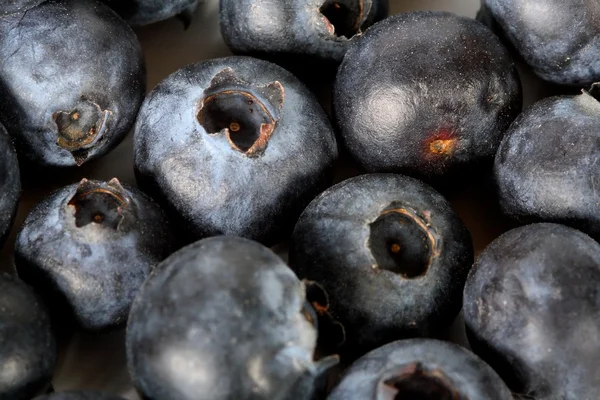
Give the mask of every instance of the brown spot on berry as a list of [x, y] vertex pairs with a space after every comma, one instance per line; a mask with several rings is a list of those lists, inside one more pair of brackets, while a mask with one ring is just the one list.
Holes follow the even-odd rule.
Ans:
[[435, 140], [430, 143], [429, 148], [430, 152], [434, 154], [442, 155], [446, 155], [448, 156], [452, 155], [455, 149], [456, 145], [456, 139], [438, 139], [440, 140]]

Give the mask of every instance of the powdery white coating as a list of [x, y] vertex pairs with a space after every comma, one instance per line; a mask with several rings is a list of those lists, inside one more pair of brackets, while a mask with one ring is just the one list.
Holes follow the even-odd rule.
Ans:
[[36, 6], [47, 0], [3, 0], [2, 4], [0, 4], [0, 15], [7, 15], [12, 13], [16, 13], [25, 11], [30, 8]]
[[0, 274], [0, 400], [29, 400], [49, 385], [57, 357], [57, 346], [52, 330], [50, 319], [44, 306], [41, 301], [31, 288], [17, 278], [4, 274]]
[[123, 213], [123, 219], [117, 229], [102, 224], [90, 223], [79, 228], [75, 224], [75, 207], [68, 204], [75, 194], [78, 184], [73, 184], [58, 190], [40, 202], [28, 215], [16, 238], [15, 251], [17, 270], [22, 277], [43, 293], [56, 311], [63, 315], [71, 313], [79, 325], [88, 330], [104, 330], [123, 325], [126, 321], [130, 306], [140, 287], [153, 268], [169, 254], [173, 245], [168, 222], [162, 212], [155, 203], [135, 188], [124, 187], [131, 202]]
[[[231, 57], [206, 61], [185, 67], [164, 80], [146, 98], [136, 122], [134, 141], [134, 159], [138, 183], [182, 218], [196, 238], [224, 234], [241, 236], [267, 243], [274, 243], [283, 239], [291, 229], [301, 211], [325, 186], [328, 179], [327, 174], [338, 154], [334, 134], [326, 115], [309, 90], [287, 71], [271, 63], [247, 57]], [[248, 89], [251, 93], [256, 87], [279, 81], [284, 91], [283, 105], [273, 133], [263, 154], [257, 157], [251, 157], [231, 147], [224, 133], [209, 135], [196, 118], [206, 91], [215, 75], [229, 68], [237, 78], [250, 84]]]
[[578, 96], [553, 97], [537, 102], [522, 114], [509, 129], [499, 148], [495, 161], [494, 170], [501, 206], [508, 215], [522, 221], [539, 221], [558, 222], [573, 226], [595, 236], [600, 234], [600, 103], [586, 92]]
[[100, 157], [118, 144], [132, 127], [145, 92], [145, 68], [140, 44], [130, 27], [105, 5], [95, 0], [49, 0], [22, 13], [16, 13], [0, 19], [0, 89], [3, 94], [0, 98], [0, 119], [16, 143], [17, 149], [24, 158], [43, 165], [60, 166], [75, 166], [76, 162], [70, 152], [58, 145], [58, 128], [52, 114], [60, 111], [71, 112], [84, 100], [98, 105], [102, 111], [108, 111], [107, 127], [96, 144], [89, 149], [88, 159]]
[[592, 0], [483, 0], [484, 12], [490, 13], [493, 19], [501, 28], [502, 32], [525, 60], [541, 78], [556, 83], [582, 86], [592, 84], [600, 79], [600, 3]]
[[[341, 382], [326, 399], [331, 400], [384, 400], [383, 391], [380, 386], [382, 382], [395, 376], [402, 369], [417, 363], [426, 371], [439, 371], [447, 378], [452, 388], [458, 394], [456, 398], [472, 400], [512, 400], [511, 393], [493, 369], [475, 355], [458, 345], [431, 339], [412, 339], [393, 342], [370, 352], [351, 365], [345, 374]], [[399, 395], [399, 399], [405, 398]]]
[[320, 367], [312, 361], [316, 343], [316, 331], [303, 314], [304, 286], [282, 260], [269, 250], [255, 242], [235, 237], [214, 237], [197, 242], [182, 249], [161, 263], [144, 285], [132, 308], [127, 330], [127, 349], [129, 368], [136, 386], [143, 395], [154, 400], [285, 399], [301, 400], [310, 398], [305, 392], [295, 390], [305, 380], [312, 382]]
[[464, 313], [469, 339], [475, 351], [499, 372], [514, 392], [541, 400], [563, 399], [568, 400], [595, 399], [600, 397], [600, 369], [598, 363], [600, 354], [600, 245], [585, 234], [562, 225], [542, 223], [524, 226], [505, 233], [489, 245], [480, 256], [469, 275], [464, 293]]

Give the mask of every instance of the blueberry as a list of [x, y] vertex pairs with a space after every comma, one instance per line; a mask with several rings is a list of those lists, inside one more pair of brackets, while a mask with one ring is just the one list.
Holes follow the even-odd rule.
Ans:
[[0, 246], [3, 244], [12, 226], [17, 209], [21, 188], [19, 166], [15, 151], [7, 133], [3, 126], [0, 123]]
[[458, 168], [472, 165], [492, 158], [505, 131], [521, 110], [522, 96], [518, 74], [507, 52], [496, 37], [484, 26], [476, 21], [442, 12], [410, 12], [393, 16], [377, 24], [351, 45], [339, 69], [334, 92], [334, 107], [343, 143], [349, 152], [363, 168], [371, 172], [401, 172], [422, 177], [438, 177]]
[[511, 393], [495, 372], [478, 357], [458, 345], [430, 339], [414, 339], [393, 342], [369, 353], [354, 363], [346, 373], [338, 387], [329, 395], [328, 400], [381, 400], [385, 399], [452, 400], [464, 399], [473, 400], [512, 400]]
[[106, 6], [93, 0], [48, 0], [23, 12], [17, 12], [0, 17], [0, 118], [8, 131], [16, 141], [17, 149], [26, 160], [45, 166], [76, 166], [105, 154], [119, 143], [132, 126], [145, 93], [145, 68], [140, 44], [130, 27]]
[[56, 342], [51, 329], [50, 319], [45, 308], [31, 288], [15, 277], [0, 273], [0, 400], [29, 400], [38, 393], [46, 388], [50, 383], [57, 356]]
[[134, 26], [139, 26], [146, 25], [161, 21], [183, 13], [193, 11], [196, 7], [199, 1], [197, 0], [102, 0], [108, 5], [116, 11], [128, 22]]
[[575, 400], [600, 398], [600, 370], [597, 365], [600, 354], [600, 245], [583, 233], [561, 225], [544, 223], [530, 225], [512, 230], [499, 237], [483, 251], [469, 275], [464, 292], [464, 315], [470, 342], [474, 350], [502, 376], [514, 392], [521, 394], [526, 398]]
[[110, 395], [94, 391], [71, 391], [67, 392], [53, 393], [48, 395], [37, 397], [33, 400], [124, 400], [123, 398], [115, 395]]
[[289, 233], [302, 210], [329, 182], [329, 172], [337, 155], [335, 136], [326, 115], [310, 92], [291, 74], [274, 64], [246, 57], [231, 57], [206, 61], [183, 68], [166, 79], [151, 92], [143, 104], [136, 124], [134, 142], [136, 175], [141, 186], [164, 204], [191, 233], [190, 237], [198, 238], [223, 234], [241, 236], [271, 244], [281, 240]]
[[600, 9], [596, 3], [585, 0], [532, 0], [528, 1], [512, 0], [483, 0], [481, 16], [500, 30], [501, 35], [508, 40], [535, 73], [545, 80], [559, 84], [578, 85], [588, 85], [600, 79], [600, 39], [598, 35], [600, 28]]
[[315, 363], [313, 357], [316, 341], [316, 330], [306, 315], [304, 286], [287, 266], [270, 250], [253, 241], [235, 237], [215, 237], [199, 241], [175, 253], [159, 265], [144, 285], [133, 305], [127, 328], [127, 353], [129, 367], [134, 383], [144, 398], [156, 400], [282, 399], [297, 400], [310, 399], [315, 379], [336, 360], [329, 357]]
[[220, 0], [220, 20], [223, 39], [233, 52], [278, 59], [295, 56], [295, 60], [302, 60], [304, 65], [309, 58], [338, 63], [342, 60], [349, 44], [362, 34], [361, 32], [377, 21], [388, 15], [388, 0], [281, 0], [276, 2], [268, 0]]
[[362, 353], [388, 342], [405, 337], [434, 335], [451, 324], [461, 308], [463, 285], [473, 260], [473, 250], [470, 235], [461, 221], [444, 198], [430, 187], [414, 179], [394, 174], [370, 174], [349, 179], [327, 190], [313, 201], [302, 214], [293, 232], [290, 250], [290, 264], [299, 277], [320, 284], [328, 297], [330, 314], [344, 326], [346, 335], [346, 347], [341, 353]]
[[573, 226], [595, 236], [600, 235], [600, 184], [600, 103], [590, 93], [584, 92], [577, 96], [565, 96], [543, 99], [526, 110], [511, 126], [501, 144], [496, 157], [494, 171], [501, 205], [505, 213], [522, 222], [543, 221], [558, 222]]
[[136, 189], [122, 186], [116, 178], [107, 183], [83, 179], [80, 184], [69, 185], [53, 193], [36, 206], [27, 217], [17, 237], [15, 252], [17, 269], [21, 277], [39, 290], [57, 315], [74, 317], [76, 323], [86, 330], [106, 330], [124, 325], [132, 302], [140, 287], [152, 269], [170, 253], [173, 245], [167, 220], [156, 204]]

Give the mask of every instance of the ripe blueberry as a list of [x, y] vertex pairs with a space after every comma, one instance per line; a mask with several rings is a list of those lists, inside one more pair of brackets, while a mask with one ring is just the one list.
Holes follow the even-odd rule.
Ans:
[[237, 237], [212, 237], [192, 244], [175, 253], [160, 264], [144, 285], [132, 308], [127, 328], [127, 351], [129, 367], [134, 383], [144, 398], [156, 400], [284, 399], [295, 400], [311, 399], [315, 384], [323, 371], [336, 362], [336, 358], [326, 358], [314, 363], [313, 358], [317, 336], [316, 330], [306, 312], [305, 287], [279, 257], [258, 243]]
[[511, 59], [497, 37], [483, 25], [474, 20], [443, 12], [410, 12], [393, 16], [377, 24], [351, 45], [339, 69], [334, 92], [334, 107], [344, 145], [359, 164], [369, 172], [400, 172], [429, 178], [446, 174], [459, 167], [491, 159], [495, 153], [504, 132], [521, 110], [522, 95], [519, 77]]
[[278, 60], [293, 57], [298, 60], [302, 57], [303, 65], [310, 59], [340, 63], [349, 45], [367, 28], [375, 22], [387, 16], [388, 0], [282, 0], [275, 2], [268, 0], [220, 0], [220, 18], [222, 35], [226, 43], [234, 53], [258, 56]]
[[17, 270], [22, 278], [38, 289], [57, 316], [71, 315], [82, 328], [90, 330], [105, 330], [124, 325], [132, 302], [140, 287], [152, 269], [170, 253], [173, 245], [166, 218], [158, 206], [138, 190], [122, 186], [116, 178], [107, 183], [83, 179], [81, 183], [67, 186], [53, 193], [36, 206], [27, 217], [17, 237], [15, 252]]
[[600, 398], [600, 370], [597, 365], [600, 354], [600, 245], [585, 234], [562, 225], [542, 223], [530, 225], [511, 230], [498, 238], [483, 251], [469, 275], [464, 292], [464, 314], [469, 340], [476, 353], [486, 361], [501, 375], [512, 390], [523, 398], [576, 400]]
[[432, 335], [451, 324], [461, 308], [463, 285], [473, 260], [473, 251], [470, 235], [461, 221], [444, 198], [430, 187], [414, 179], [394, 174], [370, 174], [349, 179], [327, 190], [314, 200], [302, 214], [293, 232], [290, 250], [290, 264], [300, 278], [318, 283], [327, 294], [330, 314], [345, 327], [346, 343], [343, 353], [361, 354], [383, 344], [404, 337]]
[[25, 12], [16, 12], [0, 17], [0, 119], [15, 141], [18, 151], [27, 160], [46, 166], [76, 166], [106, 153], [118, 144], [132, 127], [145, 92], [145, 68], [140, 44], [130, 27], [105, 5], [94, 0], [50, 0], [30, 8]]
[[589, 85], [600, 80], [600, 40], [598, 36], [600, 29], [600, 9], [595, 1], [583, 0], [530, 0], [526, 1], [516, 0], [483, 0], [479, 18], [499, 31], [502, 36], [507, 39], [536, 74], [548, 81], [559, 84], [578, 85]]
[[500, 203], [505, 213], [521, 222], [538, 221], [560, 222], [577, 228], [597, 237], [600, 233], [600, 184], [600, 103], [592, 96], [597, 94], [599, 87], [595, 86], [591, 93], [585, 92], [579, 95], [548, 98], [538, 102], [521, 114], [507, 132], [498, 150], [494, 169]]
[[275, 64], [247, 57], [230, 57], [206, 61], [183, 68], [166, 79], [153, 90], [143, 104], [136, 125], [134, 142], [136, 175], [140, 186], [160, 200], [196, 238], [223, 234], [242, 236], [272, 245], [288, 235], [302, 210], [329, 182], [329, 171], [338, 155], [334, 133], [324, 112], [308, 89], [292, 75]]
[[393, 342], [370, 352], [354, 363], [346, 373], [341, 382], [327, 399], [332, 400], [379, 400], [388, 399], [433, 400], [456, 400], [460, 399], [477, 400], [512, 400], [511, 393], [496, 373], [478, 357], [463, 348], [451, 343], [427, 339], [413, 339]]

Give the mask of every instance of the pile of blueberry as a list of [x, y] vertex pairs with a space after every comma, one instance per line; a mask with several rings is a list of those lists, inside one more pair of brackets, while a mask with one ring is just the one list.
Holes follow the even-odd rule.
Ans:
[[[5, 0], [0, 3], [0, 235], [3, 243], [14, 221], [21, 190], [21, 176], [81, 166], [110, 152], [133, 129], [136, 188], [119, 181], [84, 179], [54, 191], [32, 209], [17, 233], [14, 249], [16, 275], [0, 274], [0, 400], [120, 400], [118, 396], [89, 391], [54, 393], [51, 382], [61, 341], [76, 329], [100, 334], [126, 328], [127, 367], [140, 398], [155, 400], [385, 400], [558, 400], [600, 400], [600, 243], [600, 130], [600, 5], [590, 0], [484, 0], [477, 21], [445, 12], [409, 12], [388, 17], [388, 0], [220, 0], [221, 34], [235, 56], [201, 61], [174, 72], [146, 95], [146, 69], [140, 44], [132, 28], [179, 16], [187, 26], [199, 0]], [[512, 222], [510, 227], [475, 258], [471, 235], [444, 195], [465, 184], [476, 187], [492, 186], [499, 206]], [[523, 64], [544, 80], [570, 94], [545, 98], [522, 111], [524, 94], [516, 64]], [[462, 309], [469, 349], [444, 340]], [[268, 247], [289, 245], [289, 259], [284, 260]], [[350, 163], [359, 172], [346, 179], [339, 179]]]

